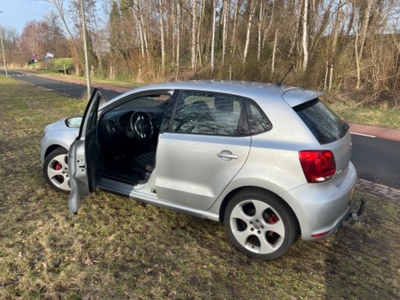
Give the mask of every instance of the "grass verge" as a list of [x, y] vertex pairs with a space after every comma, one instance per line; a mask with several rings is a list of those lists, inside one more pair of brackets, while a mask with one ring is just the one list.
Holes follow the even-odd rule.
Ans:
[[357, 106], [355, 102], [346, 103], [338, 102], [329, 103], [330, 108], [331, 108], [344, 120], [355, 123], [387, 128], [394, 129], [400, 129], [400, 110], [396, 110], [373, 107], [365, 106]]
[[44, 126], [60, 118], [82, 112], [85, 105], [82, 101], [61, 96], [0, 76], [0, 215], [0, 299], [247, 299], [400, 299], [400, 211], [399, 202], [373, 196], [358, 190], [357, 197], [366, 197], [369, 201], [361, 223], [347, 224], [333, 238], [312, 243], [297, 241], [287, 255], [275, 261], [265, 262], [251, 259], [236, 251], [229, 242], [222, 225], [135, 202], [119, 196], [98, 192], [87, 198], [76, 218], [70, 215], [67, 203], [68, 195], [56, 193], [48, 187], [41, 173], [39, 158], [39, 144]]

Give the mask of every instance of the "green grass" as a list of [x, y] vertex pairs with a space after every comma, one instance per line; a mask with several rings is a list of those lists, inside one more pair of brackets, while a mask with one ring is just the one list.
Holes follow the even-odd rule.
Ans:
[[379, 198], [358, 190], [356, 198], [365, 197], [369, 200], [362, 221], [353, 225], [347, 224], [331, 239], [315, 242], [297, 241], [286, 255], [278, 260], [267, 262], [250, 259], [232, 247], [221, 224], [146, 205], [115, 195], [98, 192], [86, 198], [78, 215], [74, 217], [70, 214], [67, 202], [68, 195], [54, 192], [46, 183], [41, 173], [39, 158], [39, 146], [44, 126], [65, 116], [76, 115], [84, 110], [84, 101], [61, 96], [0, 76], [0, 287], [0, 299], [291, 299], [400, 299], [400, 210], [399, 201]]
[[73, 59], [68, 57], [64, 58], [59, 58], [57, 57], [53, 59], [49, 59], [47, 62], [47, 70], [45, 70], [46, 68], [46, 62], [45, 60], [41, 60], [36, 63], [29, 65], [28, 69], [35, 70], [38, 72], [43, 72], [52, 73], [52, 69], [63, 69], [63, 68], [65, 64], [66, 69], [72, 68], [74, 66], [73, 61]]
[[[118, 80], [114, 80], [101, 78], [97, 77], [93, 77], [92, 79], [91, 77], [91, 82], [96, 83], [107, 84], [115, 86], [130, 88], [132, 89], [137, 87], [141, 85], [135, 82], [129, 82]], [[66, 75], [62, 73], [53, 73], [55, 74], [51, 74], [51, 76], [62, 78], [72, 79], [79, 80], [86, 82], [86, 77], [74, 75]]]
[[333, 102], [328, 105], [344, 120], [355, 123], [364, 124], [381, 127], [395, 129], [400, 129], [400, 110], [389, 109], [373, 107], [369, 106], [357, 106], [355, 102], [346, 103], [340, 102]]

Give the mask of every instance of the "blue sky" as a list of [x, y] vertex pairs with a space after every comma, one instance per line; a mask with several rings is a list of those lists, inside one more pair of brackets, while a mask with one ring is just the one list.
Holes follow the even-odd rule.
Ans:
[[21, 34], [27, 22], [35, 20], [39, 21], [40, 20], [51, 11], [52, 5], [43, 1], [33, 0], [0, 0], [0, 11], [3, 11], [0, 14], [0, 26], [7, 28], [13, 28], [17, 30]]

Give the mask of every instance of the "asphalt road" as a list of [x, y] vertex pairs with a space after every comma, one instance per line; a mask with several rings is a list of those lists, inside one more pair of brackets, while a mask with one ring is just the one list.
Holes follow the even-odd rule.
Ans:
[[[353, 147], [352, 160], [358, 172], [358, 177], [363, 179], [395, 188], [400, 190], [400, 142], [352, 134]], [[56, 91], [56, 92], [66, 94], [75, 97], [81, 97], [86, 90], [86, 86], [82, 85], [47, 79], [32, 75], [28, 75], [12, 71], [7, 74], [22, 81]], [[98, 88], [106, 101], [122, 93], [102, 88]]]
[[353, 147], [352, 160], [358, 172], [358, 177], [373, 182], [400, 189], [400, 142], [376, 138], [372, 138], [353, 134], [352, 137]]
[[[82, 97], [86, 91], [86, 85], [72, 83], [55, 80], [48, 79], [30, 74], [23, 73], [12, 71], [8, 71], [8, 75], [17, 79], [31, 84], [36, 86], [40, 86], [48, 89], [53, 90], [59, 93], [68, 95], [74, 97]], [[122, 93], [115, 91], [102, 88], [98, 88], [100, 91], [105, 101], [107, 101]], [[1, 70], [0, 73], [4, 74], [4, 70]], [[95, 84], [92, 84], [92, 88], [96, 86]]]

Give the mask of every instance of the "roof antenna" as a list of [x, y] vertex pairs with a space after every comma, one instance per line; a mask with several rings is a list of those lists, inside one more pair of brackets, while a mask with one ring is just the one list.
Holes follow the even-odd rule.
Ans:
[[295, 64], [293, 63], [289, 70], [287, 72], [281, 80], [277, 85], [277, 86], [281, 86], [283, 82], [287, 76], [295, 66]]

